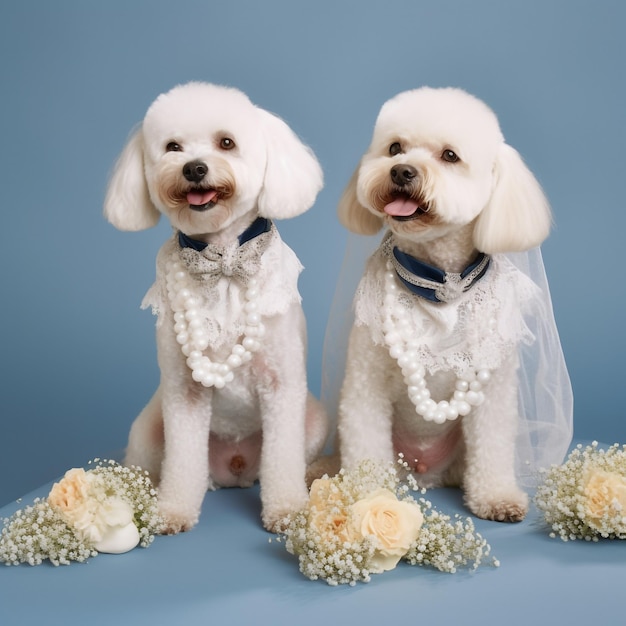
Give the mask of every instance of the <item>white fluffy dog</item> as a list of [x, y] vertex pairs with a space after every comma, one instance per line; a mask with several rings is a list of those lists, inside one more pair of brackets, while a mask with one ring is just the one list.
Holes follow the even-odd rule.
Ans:
[[350, 336], [345, 377], [340, 397], [338, 425], [342, 465], [349, 469], [366, 458], [390, 461], [400, 452], [423, 486], [462, 485], [469, 510], [481, 518], [518, 522], [527, 514], [527, 496], [517, 485], [514, 467], [515, 440], [518, 420], [517, 393], [518, 344], [533, 339], [521, 316], [535, 285], [500, 253], [527, 250], [542, 243], [551, 226], [550, 208], [539, 185], [515, 150], [505, 143], [495, 115], [484, 103], [460, 90], [423, 88], [401, 93], [384, 104], [377, 119], [371, 144], [340, 200], [339, 215], [344, 226], [358, 234], [374, 234], [384, 227], [388, 230], [381, 245], [369, 261], [355, 298], [355, 322]]
[[266, 529], [274, 530], [284, 515], [306, 503], [305, 467], [318, 453], [326, 439], [326, 413], [307, 391], [305, 322], [296, 283], [302, 267], [292, 250], [283, 243], [271, 219], [292, 218], [311, 207], [322, 185], [322, 172], [315, 157], [282, 120], [252, 104], [239, 90], [204, 83], [188, 83], [158, 97], [121, 154], [113, 172], [105, 203], [105, 216], [121, 230], [141, 230], [155, 225], [163, 213], [170, 221], [175, 234], [158, 252], [156, 282], [143, 303], [158, 313], [157, 342], [161, 378], [158, 390], [131, 427], [125, 463], [142, 466], [159, 480], [158, 497], [168, 533], [190, 530], [197, 522], [206, 490], [221, 486], [248, 486], [258, 477], [261, 483], [262, 517]]

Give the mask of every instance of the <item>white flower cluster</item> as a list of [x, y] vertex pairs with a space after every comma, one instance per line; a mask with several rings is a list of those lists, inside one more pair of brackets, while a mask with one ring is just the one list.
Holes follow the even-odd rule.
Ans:
[[62, 515], [50, 506], [46, 500], [36, 499], [33, 505], [18, 511], [9, 519], [4, 520], [5, 525], [0, 536], [0, 561], [8, 565], [16, 565], [23, 563], [38, 565], [48, 558], [53, 565], [67, 565], [72, 561], [84, 562], [91, 556], [96, 556], [97, 552], [72, 530]]
[[402, 558], [412, 565], [430, 565], [442, 571], [453, 573], [459, 567], [472, 563], [475, 569], [490, 552], [490, 546], [475, 530], [471, 520], [452, 519], [434, 509], [431, 503], [423, 498], [416, 501], [410, 493], [419, 489], [410, 475], [405, 484], [400, 482], [394, 466], [365, 461], [353, 472], [342, 470], [332, 478], [326, 476], [313, 482], [307, 507], [287, 519], [283, 534], [288, 552], [298, 556], [300, 571], [311, 580], [324, 579], [329, 585], [348, 584], [353, 585], [360, 581], [369, 583], [371, 575], [393, 569]]
[[546, 522], [552, 530], [550, 537], [559, 537], [564, 541], [582, 539], [589, 541], [598, 541], [600, 537], [612, 539], [626, 539], [626, 447], [614, 444], [605, 450], [599, 448], [598, 442], [585, 447], [580, 444], [573, 450], [562, 465], [554, 465], [548, 470], [544, 470], [544, 476], [535, 496], [535, 504], [543, 514]]
[[[423, 506], [424, 516], [424, 522], [418, 540], [414, 543], [405, 556], [406, 561], [412, 565], [429, 565], [443, 572], [454, 573], [460, 568], [466, 567], [474, 571], [490, 555], [491, 547], [481, 534], [477, 532], [471, 517], [463, 518], [457, 515], [453, 517], [436, 510], [429, 501], [420, 497], [419, 502]], [[498, 560], [494, 559], [490, 562], [495, 566], [499, 565]]]
[[47, 499], [37, 498], [33, 504], [18, 511], [10, 518], [2, 520], [4, 525], [0, 534], [0, 561], [8, 565], [28, 564], [37, 566], [47, 559], [55, 565], [68, 564], [72, 561], [83, 562], [101, 552], [123, 552], [138, 544], [145, 548], [152, 542], [162, 523], [157, 507], [156, 492], [147, 473], [136, 467], [124, 467], [112, 460], [95, 460], [93, 469], [87, 471], [77, 468], [68, 471], [62, 480], [55, 483]]
[[92, 471], [94, 475], [103, 477], [107, 496], [114, 496], [130, 504], [133, 510], [133, 520], [138, 530], [140, 539], [139, 545], [144, 548], [149, 546], [154, 539], [155, 534], [159, 534], [163, 525], [163, 521], [159, 512], [157, 500], [157, 491], [153, 485], [148, 472], [136, 466], [126, 467], [112, 460], [99, 461], [95, 460], [96, 465]]

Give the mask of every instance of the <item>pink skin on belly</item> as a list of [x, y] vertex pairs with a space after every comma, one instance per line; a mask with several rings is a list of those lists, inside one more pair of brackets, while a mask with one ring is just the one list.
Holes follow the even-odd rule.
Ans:
[[262, 439], [262, 432], [258, 432], [240, 441], [223, 439], [211, 432], [209, 440], [209, 453], [211, 478], [217, 486], [229, 487], [234, 486], [250, 486], [258, 478]]
[[461, 436], [461, 430], [460, 425], [456, 425], [444, 434], [438, 437], [426, 437], [418, 439], [397, 431], [393, 432], [393, 445], [396, 453], [402, 453], [405, 461], [414, 472], [422, 474], [444, 468], [453, 457]]
[[[262, 430], [258, 431], [242, 439], [220, 437], [215, 432], [211, 432], [209, 438], [209, 461], [211, 478], [216, 487], [230, 487], [235, 486], [246, 487], [252, 485], [259, 477], [263, 440]], [[325, 416], [316, 402], [308, 402], [305, 418], [305, 440], [314, 444], [319, 440], [320, 446], [325, 433]]]

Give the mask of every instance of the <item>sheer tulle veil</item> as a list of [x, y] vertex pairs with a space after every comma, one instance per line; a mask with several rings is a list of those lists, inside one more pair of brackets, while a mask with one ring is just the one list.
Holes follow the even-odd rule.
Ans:
[[[508, 254], [508, 259], [538, 287], [524, 320], [534, 337], [533, 343], [519, 345], [519, 410], [520, 420], [516, 445], [516, 473], [521, 484], [532, 487], [537, 478], [539, 468], [562, 462], [571, 442], [573, 427], [573, 399], [571, 386], [554, 317], [550, 293], [540, 248], [535, 248], [527, 252]], [[349, 233], [347, 240], [346, 251], [338, 279], [325, 336], [322, 373], [322, 398], [332, 419], [336, 420], [338, 401], [345, 365], [348, 337], [354, 319], [352, 301], [367, 258], [378, 247], [381, 236], [367, 237]]]

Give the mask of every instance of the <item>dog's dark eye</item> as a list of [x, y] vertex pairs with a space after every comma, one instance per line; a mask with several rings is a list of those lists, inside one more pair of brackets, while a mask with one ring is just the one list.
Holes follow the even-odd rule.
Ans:
[[179, 152], [183, 150], [181, 145], [176, 142], [169, 142], [166, 146], [166, 151], [169, 152]]
[[399, 142], [395, 142], [390, 145], [389, 150], [389, 155], [394, 156], [401, 153], [402, 151], [402, 147], [400, 143]]
[[235, 143], [231, 138], [227, 137], [223, 137], [220, 141], [220, 147], [224, 150], [231, 150], [235, 147]]
[[458, 155], [453, 151], [449, 149], [445, 149], [447, 150], [444, 150], [441, 156], [442, 159], [450, 163], [455, 163], [460, 160], [459, 159]]

